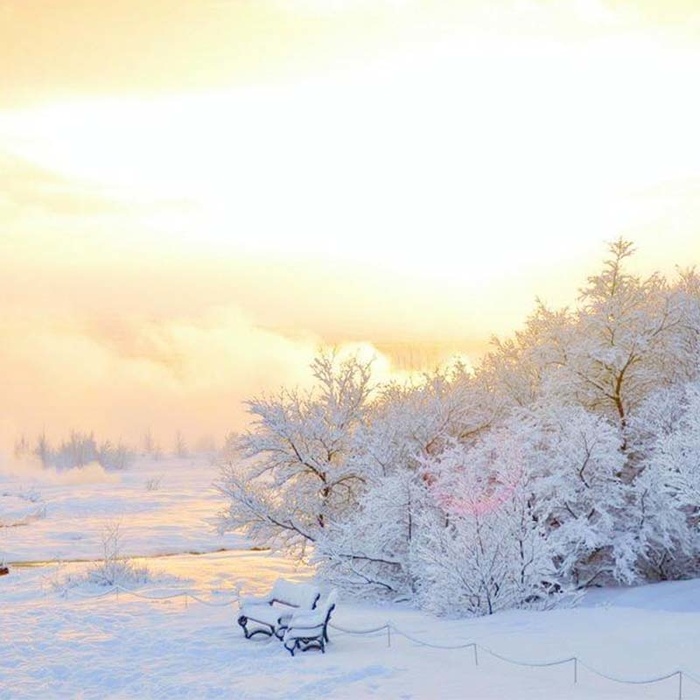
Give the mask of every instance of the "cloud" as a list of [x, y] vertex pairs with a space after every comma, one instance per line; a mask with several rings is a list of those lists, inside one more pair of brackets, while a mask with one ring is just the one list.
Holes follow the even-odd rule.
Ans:
[[46, 318], [37, 310], [31, 315], [4, 316], [1, 332], [5, 341], [0, 349], [0, 362], [5, 378], [0, 414], [0, 425], [4, 426], [6, 443], [20, 432], [34, 436], [45, 430], [51, 440], [64, 438], [71, 429], [94, 431], [99, 438], [123, 439], [134, 445], [149, 430], [166, 449], [172, 449], [177, 429], [191, 442], [206, 434], [219, 439], [231, 430], [240, 429], [246, 419], [241, 401], [263, 389], [303, 381], [318, 343], [313, 338], [293, 339], [254, 326], [234, 309], [222, 308], [196, 319], [171, 317], [157, 320], [136, 317], [94, 321], [75, 314], [57, 319]]
[[[446, 356], [438, 341], [406, 354], [406, 346], [388, 344], [379, 350], [369, 341], [358, 342], [334, 341], [302, 330], [282, 331], [257, 325], [234, 304], [213, 306], [190, 315], [169, 310], [153, 316], [117, 306], [118, 312], [96, 314], [78, 305], [75, 298], [57, 314], [40, 299], [22, 309], [4, 307], [0, 323], [0, 365], [3, 371], [3, 394], [0, 403], [0, 443], [7, 451], [22, 434], [32, 445], [43, 432], [53, 445], [67, 438], [71, 430], [94, 434], [98, 442], [107, 439], [139, 448], [148, 432], [165, 451], [173, 451], [178, 431], [190, 446], [209, 436], [219, 444], [229, 432], [244, 429], [248, 420], [244, 401], [262, 393], [275, 393], [282, 387], [303, 388], [311, 385], [310, 364], [323, 345], [334, 344], [344, 353], [358, 353], [363, 357], [377, 356], [374, 367], [377, 381], [406, 378], [417, 357], [436, 367]], [[165, 293], [154, 286], [154, 293]]]

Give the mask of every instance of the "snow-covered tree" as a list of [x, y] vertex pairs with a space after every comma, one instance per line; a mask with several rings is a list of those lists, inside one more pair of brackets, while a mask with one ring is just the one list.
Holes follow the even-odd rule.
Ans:
[[539, 405], [518, 411], [499, 426], [487, 432], [473, 445], [458, 444], [435, 459], [426, 461], [431, 495], [445, 516], [442, 520], [431, 517], [420, 530], [422, 541], [415, 553], [427, 574], [421, 585], [421, 596], [429, 607], [438, 608], [441, 600], [459, 601], [469, 612], [492, 612], [498, 608], [535, 603], [551, 596], [553, 591], [584, 585], [597, 576], [616, 577], [626, 568], [627, 541], [614, 530], [618, 515], [624, 507], [624, 487], [615, 476], [622, 460], [617, 433], [606, 421], [579, 408], [556, 405]]
[[474, 399], [481, 396], [480, 390], [465, 367], [458, 364], [446, 370], [433, 372], [412, 383], [391, 383], [381, 388], [368, 420], [356, 433], [350, 463], [365, 476], [365, 487], [356, 507], [347, 517], [325, 530], [317, 545], [316, 559], [323, 573], [346, 586], [372, 588], [397, 595], [414, 595], [420, 572], [415, 570], [413, 552], [419, 521], [432, 506], [426, 490], [426, 473], [422, 467], [427, 457], [439, 454], [456, 440], [469, 440], [488, 428], [493, 419], [493, 410], [488, 401]]
[[413, 597], [416, 577], [411, 565], [411, 554], [420, 520], [429, 504], [424, 483], [416, 472], [402, 469], [388, 474], [373, 477], [354, 510], [347, 518], [333, 523], [320, 537], [317, 543], [315, 557], [319, 573], [334, 584], [363, 595], [373, 592], [382, 595]]
[[426, 512], [420, 520], [417, 542], [413, 550], [416, 571], [420, 571], [418, 597], [423, 606], [438, 613], [459, 612], [490, 614], [500, 609], [520, 605], [539, 596], [553, 579], [552, 557], [547, 551], [543, 524], [538, 522], [531, 511], [533, 503], [527, 498], [520, 456], [511, 443], [506, 446], [494, 431], [470, 449], [458, 444], [430, 464], [430, 491], [440, 509], [436, 512]]
[[624, 432], [631, 412], [638, 408], [647, 396], [655, 389], [688, 380], [697, 369], [696, 358], [688, 354], [688, 326], [685, 318], [687, 310], [684, 297], [671, 288], [663, 277], [656, 273], [645, 279], [627, 272], [624, 263], [634, 252], [631, 242], [620, 240], [610, 245], [611, 257], [605, 264], [603, 272], [589, 279], [589, 284], [582, 292], [577, 318], [576, 342], [567, 350], [568, 378], [575, 383], [571, 387], [576, 400], [586, 407], [614, 418]]
[[658, 579], [677, 578], [696, 574], [700, 568], [700, 383], [694, 382], [682, 386], [661, 390], [648, 399], [634, 428], [646, 431], [645, 454], [642, 473], [635, 483], [639, 567], [646, 573], [646, 577]]
[[353, 508], [366, 478], [347, 461], [351, 454], [354, 434], [367, 420], [372, 389], [370, 361], [362, 361], [356, 356], [342, 358], [334, 353], [322, 353], [312, 362], [311, 371], [317, 383], [312, 391], [283, 390], [277, 396], [256, 398], [248, 402], [248, 409], [254, 419], [250, 430], [236, 438], [230, 462], [224, 467], [218, 487], [229, 499], [229, 509], [222, 515], [221, 527], [225, 529], [243, 529], [257, 544], [304, 550], [305, 545], [316, 540], [320, 532], [332, 521]]

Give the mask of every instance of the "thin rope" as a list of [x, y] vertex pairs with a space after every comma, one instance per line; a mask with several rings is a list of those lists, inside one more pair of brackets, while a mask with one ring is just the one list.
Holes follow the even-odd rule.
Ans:
[[345, 633], [350, 634], [361, 635], [365, 635], [374, 634], [378, 632], [385, 631], [389, 627], [388, 623], [381, 626], [375, 628], [363, 629], [352, 629], [344, 628], [338, 625], [330, 622], [328, 626], [335, 630]]
[[682, 672], [677, 670], [661, 676], [644, 679], [624, 679], [606, 674], [603, 673], [589, 666], [579, 659], [579, 663], [582, 667], [598, 676], [614, 682], [639, 685], [655, 683], [672, 678], [679, 675]]
[[683, 672], [684, 677], [688, 678], [695, 683], [699, 685], [700, 685], [700, 678], [697, 677], [690, 673], [685, 670], [681, 671]]
[[575, 657], [569, 657], [564, 659], [542, 662], [527, 662], [510, 658], [493, 651], [489, 648], [479, 645], [478, 645], [480, 649], [484, 651], [498, 659], [515, 665], [527, 667], [551, 667], [565, 664], [580, 660]]
[[127, 588], [119, 584], [113, 584], [106, 592], [91, 594], [82, 592], [75, 589], [66, 589], [62, 595], [74, 594], [83, 599], [87, 600], [104, 598], [110, 595], [116, 595], [121, 592], [142, 599], [150, 601], [162, 601], [184, 597], [189, 597], [204, 605], [212, 607], [225, 607], [230, 605], [238, 600], [238, 598], [217, 602], [208, 601], [189, 591], [179, 591], [164, 595], [149, 595], [148, 591], [142, 592]]
[[391, 623], [389, 624], [396, 633], [415, 643], [432, 648], [448, 650], [468, 648], [476, 646], [476, 642], [473, 642], [455, 645], [442, 645], [421, 640], [401, 630]]

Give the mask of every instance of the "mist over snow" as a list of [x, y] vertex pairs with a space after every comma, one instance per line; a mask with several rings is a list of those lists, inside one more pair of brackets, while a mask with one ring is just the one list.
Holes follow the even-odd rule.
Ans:
[[76, 485], [106, 483], [119, 483], [120, 477], [118, 473], [107, 471], [104, 466], [97, 462], [93, 462], [68, 469], [59, 469], [42, 465], [40, 460], [36, 456], [19, 458], [0, 451], [0, 481], [4, 478], [21, 479], [33, 484], [62, 485]]

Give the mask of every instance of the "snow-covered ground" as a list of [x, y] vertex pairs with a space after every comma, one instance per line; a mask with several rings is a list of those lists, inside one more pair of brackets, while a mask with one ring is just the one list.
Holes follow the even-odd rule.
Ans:
[[[242, 537], [216, 534], [213, 521], [223, 502], [211, 485], [218, 471], [207, 459], [141, 460], [125, 472], [106, 473], [97, 466], [61, 473], [6, 467], [0, 474], [0, 560], [9, 563], [10, 574], [0, 577], [0, 698], [441, 698], [500, 699], [679, 698], [700, 698], [700, 580], [659, 584], [626, 590], [597, 590], [586, 595], [575, 607], [545, 612], [515, 611], [477, 619], [438, 619], [400, 604], [377, 604], [340, 597], [327, 654], [311, 652], [291, 658], [276, 639], [245, 640], [236, 622], [236, 595], [264, 592], [279, 575], [304, 581], [314, 573], [281, 556], [252, 550]], [[110, 545], [105, 536], [117, 530], [119, 554], [134, 557], [133, 566], [147, 568], [146, 582], [132, 581], [127, 587], [132, 593], [90, 582], [89, 575]], [[682, 670], [685, 675], [650, 684], [617, 683], [590, 671], [638, 682]], [[579, 660], [552, 666], [519, 666], [490, 653], [525, 663], [544, 663], [575, 657]], [[339, 629], [366, 630], [384, 627], [372, 634], [350, 634]]]

